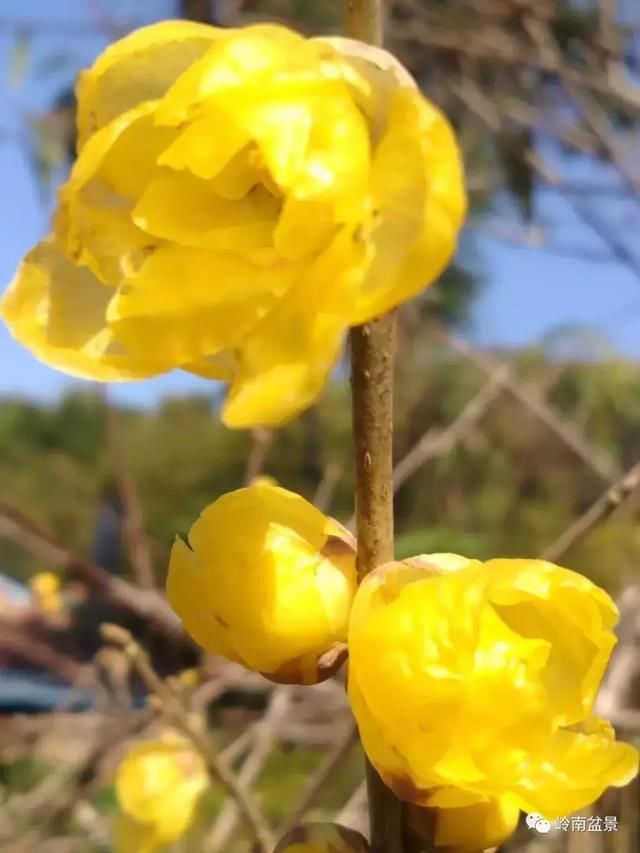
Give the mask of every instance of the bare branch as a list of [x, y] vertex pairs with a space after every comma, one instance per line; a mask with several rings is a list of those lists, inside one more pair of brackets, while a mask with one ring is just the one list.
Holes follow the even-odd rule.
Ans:
[[186, 737], [201, 756], [213, 783], [222, 785], [235, 801], [258, 846], [260, 853], [271, 853], [274, 845], [274, 838], [264, 818], [232, 771], [216, 752], [208, 739], [183, 703], [182, 697], [161, 680], [151, 665], [148, 655], [135, 641], [130, 633], [119, 626], [111, 625], [102, 625], [102, 631], [105, 641], [112, 643], [123, 650], [148, 688], [158, 699], [164, 714], [181, 734]]
[[443, 430], [429, 429], [422, 437], [394, 467], [393, 476], [394, 493], [429, 460], [446, 454], [472, 429], [476, 426], [491, 405], [499, 396], [503, 389], [508, 370], [507, 366], [502, 366], [467, 404], [455, 420]]
[[611, 486], [606, 492], [551, 545], [546, 549], [542, 556], [545, 560], [558, 561], [572, 547], [576, 544], [596, 526], [607, 519], [627, 500], [633, 495], [640, 486], [640, 463], [637, 463]]
[[620, 475], [618, 467], [602, 449], [595, 446], [584, 437], [574, 424], [563, 420], [539, 397], [530, 389], [525, 389], [511, 369], [503, 371], [501, 365], [487, 353], [477, 350], [468, 343], [447, 330], [442, 330], [442, 334], [454, 349], [472, 362], [488, 376], [496, 378], [508, 392], [541, 421], [596, 473], [608, 483]]

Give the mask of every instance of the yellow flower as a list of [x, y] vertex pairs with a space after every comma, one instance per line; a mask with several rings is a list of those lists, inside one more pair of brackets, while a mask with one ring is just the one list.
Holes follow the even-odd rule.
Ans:
[[168, 599], [194, 641], [212, 653], [220, 655], [281, 682], [315, 683], [329, 677], [343, 661], [349, 613], [356, 587], [355, 552], [347, 532], [298, 495], [270, 485], [255, 485], [225, 495], [207, 507], [189, 531], [190, 548], [178, 538], [172, 549], [167, 584]]
[[403, 799], [435, 810], [437, 844], [475, 853], [511, 834], [520, 808], [552, 819], [572, 812], [596, 800], [607, 787], [627, 784], [638, 771], [638, 752], [628, 744], [617, 742], [610, 724], [593, 716], [593, 703], [615, 639], [612, 629], [619, 615], [609, 596], [581, 575], [542, 561], [498, 559], [483, 563], [452, 555], [431, 555], [382, 567], [364, 579], [354, 600], [349, 629], [349, 694], [366, 752], [382, 777]]
[[62, 601], [60, 593], [60, 580], [58, 576], [51, 572], [42, 572], [37, 574], [30, 579], [29, 584], [33, 593], [37, 607], [45, 613], [49, 614], [58, 613], [62, 608]]
[[109, 47], [77, 83], [79, 155], [68, 182], [62, 188], [52, 234], [27, 255], [0, 305], [0, 312], [14, 335], [40, 359], [68, 373], [102, 381], [136, 380], [179, 368], [231, 383], [222, 418], [233, 427], [278, 424], [312, 403], [336, 360], [346, 328], [382, 313], [420, 291], [437, 277], [454, 251], [466, 204], [459, 152], [450, 125], [388, 53], [343, 39], [306, 39], [281, 26], [263, 25], [224, 30], [188, 22], [169, 21], [143, 28]]
[[370, 849], [368, 842], [360, 833], [352, 829], [334, 823], [308, 823], [296, 827], [280, 840], [273, 853], [368, 853]]
[[158, 740], [139, 743], [133, 746], [118, 768], [115, 785], [120, 810], [115, 827], [115, 848], [118, 853], [150, 853], [181, 838], [193, 823], [199, 800], [208, 783], [205, 767], [202, 759], [185, 740], [171, 733]]

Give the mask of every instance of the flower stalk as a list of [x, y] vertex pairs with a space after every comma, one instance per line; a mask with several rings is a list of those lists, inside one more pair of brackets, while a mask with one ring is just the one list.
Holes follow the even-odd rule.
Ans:
[[[353, 329], [350, 334], [352, 374], [353, 429], [356, 476], [356, 517], [358, 541], [357, 569], [360, 579], [378, 566], [392, 559], [394, 548], [392, 454], [393, 424], [393, 375], [395, 332], [395, 313], [390, 314]], [[369, 808], [371, 853], [408, 853], [416, 848], [405, 833], [403, 816], [407, 812], [402, 802], [383, 782], [370, 762], [366, 758], [366, 777]], [[345, 0], [345, 30], [347, 36], [378, 46], [383, 46], [384, 0]]]
[[[353, 431], [356, 474], [356, 517], [358, 536], [357, 570], [361, 578], [377, 566], [393, 558], [393, 492], [392, 487], [393, 375], [395, 314], [389, 315], [353, 329], [350, 336], [352, 368]], [[374, 853], [403, 853], [402, 830], [403, 804], [384, 784], [370, 762], [366, 759], [366, 773], [369, 810], [371, 848]], [[348, 36], [379, 46], [383, 40], [383, 19], [382, 0], [347, 0], [345, 11], [345, 29]]]

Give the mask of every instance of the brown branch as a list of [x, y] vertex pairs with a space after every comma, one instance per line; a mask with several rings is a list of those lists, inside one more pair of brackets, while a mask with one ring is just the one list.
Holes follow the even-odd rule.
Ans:
[[[353, 403], [353, 423], [356, 471], [356, 521], [358, 542], [357, 567], [360, 578], [393, 557], [392, 444], [393, 358], [395, 317], [390, 315], [351, 331]], [[370, 836], [373, 853], [403, 853], [402, 829], [403, 821], [403, 804], [384, 784], [370, 762], [366, 760], [367, 787], [369, 796]]]
[[344, 29], [346, 34], [361, 41], [376, 45], [381, 45], [383, 41], [384, 17], [384, 0], [344, 0], [345, 12]]
[[278, 831], [278, 836], [283, 837], [302, 821], [310, 809], [315, 803], [319, 795], [339, 768], [355, 743], [357, 742], [358, 734], [357, 726], [352, 725], [327, 754], [324, 760], [318, 769], [309, 780], [302, 793], [299, 800]]
[[31, 664], [48, 672], [54, 673], [69, 683], [75, 682], [81, 675], [84, 669], [83, 665], [64, 654], [56, 651], [47, 643], [29, 636], [25, 629], [26, 626], [14, 618], [8, 618], [3, 614], [0, 624], [0, 652], [7, 653], [17, 656], [27, 661]]
[[158, 699], [163, 713], [176, 729], [190, 741], [202, 758], [212, 782], [217, 785], [221, 785], [235, 801], [246, 824], [257, 844], [257, 853], [271, 853], [274, 845], [273, 835], [266, 821], [232, 771], [215, 750], [210, 742], [183, 702], [183, 698], [162, 681], [151, 665], [148, 655], [135, 641], [130, 633], [119, 626], [102, 624], [101, 629], [105, 641], [115, 645], [123, 650], [147, 687]]
[[362, 829], [363, 815], [366, 815], [367, 801], [367, 795], [366, 784], [362, 783], [356, 789], [336, 817], [336, 822], [341, 825], [361, 831]]
[[570, 549], [589, 533], [596, 526], [606, 520], [627, 500], [640, 488], [640, 463], [639, 462], [621, 477], [579, 518], [566, 530], [543, 553], [542, 558], [551, 561], [557, 561]]
[[249, 485], [255, 479], [262, 474], [268, 454], [273, 442], [274, 434], [274, 430], [262, 427], [256, 427], [251, 432], [251, 443], [247, 460], [244, 478], [244, 484]]
[[396, 465], [393, 472], [393, 487], [395, 492], [429, 460], [444, 455], [463, 439], [466, 434], [475, 427], [502, 391], [508, 368], [503, 365], [467, 404], [455, 420], [445, 429], [429, 429]]
[[330, 511], [331, 506], [336, 488], [342, 475], [342, 469], [340, 465], [332, 462], [326, 465], [323, 474], [322, 478], [316, 489], [312, 502], [317, 508], [326, 513]]
[[[290, 695], [286, 688], [277, 688], [272, 692], [267, 710], [260, 722], [252, 730], [253, 742], [251, 749], [237, 775], [238, 783], [246, 790], [250, 790], [257, 782], [272, 751], [277, 738], [277, 731], [289, 707]], [[223, 808], [218, 816], [211, 832], [205, 840], [204, 849], [216, 853], [216, 851], [226, 850], [230, 840], [233, 835], [240, 812], [238, 805], [232, 799]]]
[[[358, 575], [362, 578], [378, 566], [392, 559], [394, 539], [392, 478], [393, 400], [393, 375], [395, 315], [390, 314], [351, 331], [354, 451], [356, 475], [357, 565]], [[371, 763], [366, 758], [365, 763], [369, 806], [371, 853], [403, 853], [403, 803], [384, 784]], [[347, 36], [377, 45], [383, 42], [383, 0], [345, 0], [345, 31]]]
[[149, 622], [163, 634], [173, 639], [188, 643], [180, 621], [163, 597], [154, 590], [142, 590], [119, 578], [114, 577], [96, 565], [76, 555], [59, 543], [51, 533], [47, 531], [17, 508], [0, 498], [0, 535], [10, 538], [26, 548], [42, 556], [51, 564], [65, 570], [72, 569], [82, 575], [89, 586], [103, 594], [105, 599]]
[[559, 61], [556, 56], [543, 52], [534, 45], [510, 34], [504, 27], [486, 25], [473, 28], [456, 26], [451, 19], [444, 22], [431, 20], [424, 8], [414, 0], [396, 0], [396, 5], [406, 10], [411, 16], [411, 27], [405, 24], [390, 26], [390, 34], [398, 44], [418, 44], [424, 48], [435, 49], [510, 67], [532, 67], [549, 74], [558, 75], [561, 70], [568, 79], [585, 90], [615, 101], [633, 116], [640, 116], [640, 91], [627, 80], [621, 79], [606, 80], [600, 69], [584, 70]]
[[514, 225], [512, 221], [484, 221], [484, 217], [479, 217], [466, 223], [466, 231], [472, 231], [490, 239], [517, 249], [541, 252], [550, 255], [601, 264], [620, 264], [620, 258], [615, 255], [608, 249], [588, 249], [583, 246], [567, 244], [563, 245], [547, 241], [545, 233], [545, 226], [533, 223], [525, 228]]
[[121, 439], [121, 430], [118, 412], [109, 402], [106, 390], [103, 399], [107, 444], [115, 473], [118, 489], [125, 511], [125, 529], [129, 561], [137, 584], [144, 589], [151, 589], [155, 587], [155, 581], [150, 539], [146, 533], [141, 505], [136, 485], [127, 465]]

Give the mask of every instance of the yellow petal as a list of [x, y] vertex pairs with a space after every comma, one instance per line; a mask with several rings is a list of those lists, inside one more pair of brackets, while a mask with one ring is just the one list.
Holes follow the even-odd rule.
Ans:
[[225, 92], [217, 97], [216, 102], [222, 105], [250, 140], [255, 143], [266, 168], [278, 186], [288, 189], [301, 166], [307, 148], [314, 118], [313, 109], [322, 81], [304, 79], [300, 81], [261, 81]]
[[376, 217], [370, 238], [376, 250], [376, 256], [352, 322], [359, 323], [385, 312], [431, 284], [451, 259], [466, 210], [466, 206], [461, 159], [453, 131], [441, 113], [417, 92], [410, 89], [399, 89], [393, 97], [387, 134], [374, 154], [374, 202]]
[[514, 790], [520, 797], [521, 806], [529, 812], [538, 812], [548, 819], [565, 816], [596, 801], [608, 787], [621, 787], [629, 783], [638, 773], [638, 750], [629, 744], [616, 741], [614, 731], [608, 722], [593, 717], [583, 723], [570, 729], [558, 730], [550, 741], [547, 752], [532, 756], [529, 762], [523, 763], [521, 780]]
[[510, 837], [517, 827], [520, 809], [512, 797], [504, 797], [457, 808], [443, 808], [437, 810], [435, 818], [435, 835], [434, 840], [437, 848], [443, 847], [455, 853], [476, 853], [501, 844]]
[[309, 65], [310, 51], [304, 38], [285, 27], [269, 24], [224, 31], [223, 37], [213, 45], [207, 53], [177, 80], [165, 97], [158, 114], [158, 120], [164, 124], [178, 125], [193, 115], [204, 99], [254, 80], [285, 70], [290, 74], [296, 67], [303, 68]]
[[273, 236], [275, 248], [282, 257], [295, 260], [318, 252], [329, 244], [338, 227], [336, 223], [333, 205], [325, 201], [305, 200], [301, 201], [291, 196], [285, 203]]
[[248, 133], [240, 127], [233, 114], [214, 103], [207, 103], [204, 108], [202, 114], [195, 118], [185, 129], [181, 131], [171, 146], [165, 150], [159, 160], [159, 164], [178, 170], [187, 169], [195, 176], [204, 180], [210, 180], [217, 176], [232, 159], [250, 140]]
[[236, 358], [231, 350], [224, 350], [214, 355], [205, 356], [198, 361], [191, 364], [181, 366], [184, 370], [207, 379], [229, 382], [233, 379], [237, 366]]
[[207, 585], [207, 568], [190, 548], [180, 539], [176, 539], [171, 551], [167, 580], [167, 596], [173, 608], [180, 617], [186, 630], [196, 643], [200, 646], [237, 663], [244, 663], [234, 647], [228, 624], [215, 610], [215, 596], [210, 595], [211, 591]]
[[51, 237], [33, 248], [22, 263], [15, 278], [0, 300], [0, 315], [6, 322], [12, 334], [40, 360], [53, 367], [83, 378], [105, 381], [143, 379], [164, 372], [168, 366], [157, 349], [134, 357], [116, 341], [106, 325], [106, 310], [114, 292], [93, 276], [89, 269], [75, 266], [66, 259]]
[[304, 160], [289, 186], [294, 197], [298, 199], [331, 200], [336, 206], [336, 219], [340, 222], [350, 223], [358, 222], [364, 211], [369, 179], [371, 147], [368, 128], [365, 119], [353, 103], [346, 87], [339, 84], [325, 83], [325, 92], [320, 94], [313, 106], [313, 123]]
[[581, 575], [543, 561], [531, 560], [493, 560], [485, 564], [494, 577], [491, 597], [501, 618], [523, 637], [542, 637], [549, 643], [551, 651], [543, 673], [544, 682], [548, 695], [548, 705], [558, 725], [568, 725], [581, 720], [591, 712], [598, 688], [615, 642], [612, 629], [617, 620], [617, 608], [609, 596]]
[[365, 263], [362, 247], [355, 243], [345, 230], [317, 260], [295, 287], [290, 290], [244, 341], [239, 356], [238, 371], [223, 410], [223, 420], [228, 426], [237, 427], [259, 424], [268, 425], [281, 423], [309, 405], [318, 396], [339, 353], [352, 309], [355, 290], [362, 276]]
[[370, 129], [373, 142], [378, 144], [386, 128], [391, 103], [398, 88], [418, 88], [415, 81], [394, 55], [383, 49], [347, 37], [333, 36], [314, 39], [313, 43], [317, 44], [323, 75], [328, 79], [341, 80], [348, 86], [351, 96], [361, 112], [366, 116]]
[[116, 336], [133, 351], [143, 353], [156, 351], [160, 340], [163, 356], [174, 366], [191, 366], [223, 350], [239, 345], [244, 335], [267, 313], [274, 303], [299, 276], [299, 267], [293, 264], [281, 265], [275, 268], [257, 266], [237, 255], [169, 244], [161, 247], [147, 258], [139, 273], [127, 280], [117, 293], [109, 307], [108, 321]]
[[114, 119], [142, 102], [162, 97], [182, 74], [199, 59], [225, 31], [213, 27], [188, 21], [166, 21], [139, 29], [108, 47], [89, 70], [81, 73], [77, 83], [78, 115], [77, 119], [79, 149], [84, 146], [91, 135]]
[[242, 255], [273, 246], [273, 234], [279, 210], [279, 202], [263, 188], [257, 187], [245, 198], [237, 201], [230, 201], [217, 197], [205, 182], [186, 174], [177, 174], [168, 172], [158, 176], [149, 184], [135, 208], [133, 218], [136, 225], [150, 235], [182, 245], [233, 252]]
[[138, 111], [125, 114], [132, 119], [128, 126], [114, 141], [99, 166], [97, 173], [110, 189], [122, 197], [134, 199], [140, 196], [163, 160], [163, 154], [174, 142], [177, 132], [171, 128], [157, 127], [152, 109], [147, 102], [140, 111], [138, 117], [133, 118]]
[[128, 173], [127, 157], [128, 141], [136, 142], [132, 156], [138, 159], [158, 150], [163, 144], [162, 133], [149, 133], [149, 148], [145, 148], [140, 138], [149, 127], [156, 104], [152, 102], [145, 102], [117, 118], [92, 136], [75, 163], [68, 181], [60, 190], [60, 206], [55, 218], [55, 234], [65, 253], [76, 263], [89, 266], [95, 274], [105, 282], [117, 285], [123, 276], [139, 263], [148, 248], [155, 245], [155, 241], [137, 227], [132, 221], [133, 201], [125, 195], [120, 195], [118, 191], [133, 192], [145, 185], [152, 173], [152, 164], [146, 160], [145, 168], [140, 168], [136, 177]]

